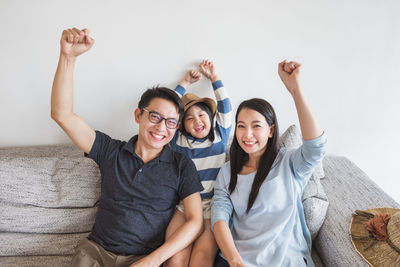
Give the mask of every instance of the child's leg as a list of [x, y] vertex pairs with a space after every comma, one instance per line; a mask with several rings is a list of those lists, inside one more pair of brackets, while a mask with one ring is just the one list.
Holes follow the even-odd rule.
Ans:
[[213, 234], [211, 230], [211, 224], [210, 219], [204, 219], [204, 231], [196, 241], [195, 241], [190, 259], [190, 267], [208, 267], [206, 266], [212, 267], [218, 250], [218, 247]]
[[[173, 256], [164, 263], [164, 267], [173, 267], [177, 266], [178, 267], [183, 266], [187, 267], [189, 265], [189, 261], [192, 248], [192, 245], [189, 245], [189, 246], [179, 252]], [[184, 224], [186, 220], [183, 212], [176, 210], [170, 222], [166, 231], [166, 240], [180, 227]]]

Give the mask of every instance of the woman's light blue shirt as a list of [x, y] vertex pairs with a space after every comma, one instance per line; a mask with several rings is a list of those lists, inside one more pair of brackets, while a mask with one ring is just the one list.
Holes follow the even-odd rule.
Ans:
[[[225, 221], [230, 227], [235, 244], [247, 267], [257, 266], [314, 266], [311, 256], [311, 236], [306, 224], [301, 198], [303, 190], [313, 172], [315, 166], [322, 160], [325, 153], [326, 134], [312, 140], [303, 141], [303, 145], [296, 149], [281, 149], [278, 154], [266, 179], [260, 188], [257, 198], [248, 214], [246, 212], [249, 194], [256, 172], [246, 175], [238, 175], [237, 185], [233, 193], [229, 194], [230, 170], [230, 162], [225, 163], [218, 174], [214, 190], [214, 196], [212, 201], [211, 216], [212, 228], [219, 219]], [[306, 265], [304, 259], [308, 261]]]

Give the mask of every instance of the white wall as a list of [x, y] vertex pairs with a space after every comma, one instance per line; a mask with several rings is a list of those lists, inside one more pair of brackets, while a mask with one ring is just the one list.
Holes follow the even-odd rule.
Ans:
[[[282, 85], [277, 74], [277, 63], [283, 59], [293, 59], [303, 63], [302, 82], [309, 100], [329, 136], [329, 153], [347, 156], [357, 164], [390, 195], [400, 202], [400, 169], [397, 156], [400, 149], [399, 133], [400, 65], [400, 2], [396, 0], [368, 1], [363, 0], [343, 1], [234, 1], [230, 0], [212, 1], [175, 0], [119, 1], [26, 1], [0, 0], [0, 146], [11, 146], [64, 143], [70, 142], [64, 133], [50, 118], [50, 94], [52, 81], [58, 58], [60, 36], [63, 29], [69, 27], [89, 27], [96, 42], [92, 50], [78, 59], [75, 80], [75, 111], [94, 128], [104, 131], [116, 138], [127, 139], [137, 131], [132, 114], [139, 97], [145, 88], [158, 84], [173, 87], [187, 70], [205, 58], [214, 60], [218, 71], [228, 90], [235, 108], [241, 100], [256, 96], [268, 99], [276, 108], [282, 131], [292, 123], [298, 124], [292, 100]], [[203, 81], [191, 91], [201, 95], [211, 95], [210, 85]]]

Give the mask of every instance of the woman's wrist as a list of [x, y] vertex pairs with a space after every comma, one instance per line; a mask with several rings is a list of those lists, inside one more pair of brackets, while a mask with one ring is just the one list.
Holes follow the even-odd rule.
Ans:
[[241, 257], [239, 255], [239, 258], [236, 258], [232, 260], [229, 260], [228, 262], [230, 266], [245, 266], [243, 261]]
[[230, 255], [225, 255], [230, 266], [240, 266], [244, 264], [243, 260], [240, 255], [238, 251], [236, 249], [233, 251], [231, 251]]

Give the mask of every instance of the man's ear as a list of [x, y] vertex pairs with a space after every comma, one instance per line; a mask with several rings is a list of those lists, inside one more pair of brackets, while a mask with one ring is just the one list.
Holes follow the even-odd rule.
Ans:
[[141, 110], [138, 108], [136, 108], [134, 112], [134, 115], [136, 123], [139, 123], [140, 118], [141, 114]]
[[268, 135], [269, 138], [273, 137], [275, 125], [271, 125], [270, 128], [269, 137]]

